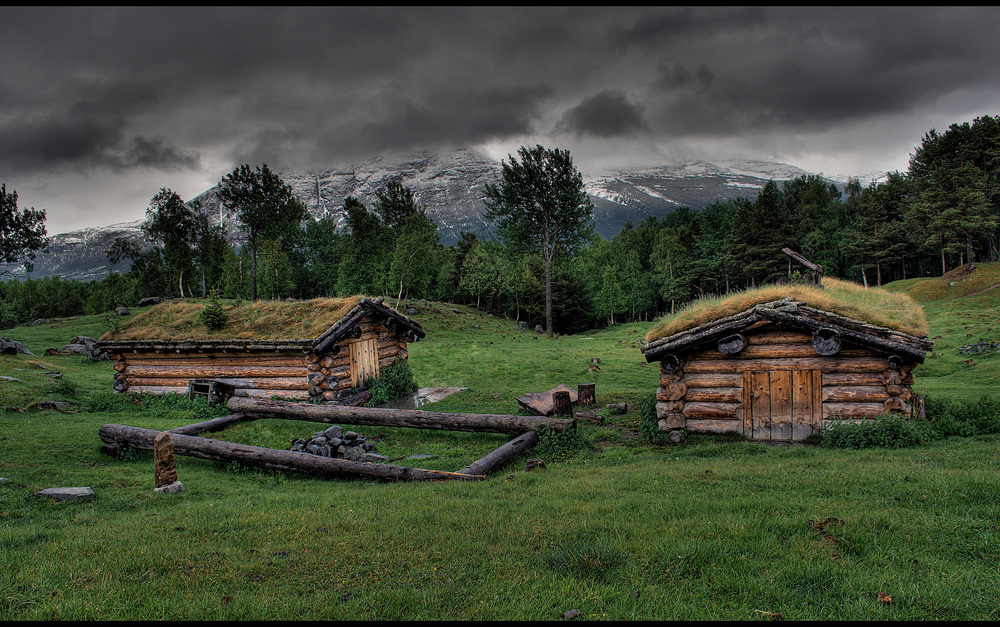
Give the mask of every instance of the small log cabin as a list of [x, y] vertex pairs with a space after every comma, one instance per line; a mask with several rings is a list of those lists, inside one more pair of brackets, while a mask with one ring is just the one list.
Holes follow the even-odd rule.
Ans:
[[913, 371], [933, 344], [923, 337], [811, 306], [792, 296], [773, 301], [754, 305], [742, 311], [662, 337], [648, 338], [642, 350], [647, 362], [660, 362], [660, 375], [656, 406], [659, 429], [679, 438], [679, 428], [694, 433], [741, 433], [753, 440], [800, 441], [818, 433], [834, 419], [865, 421], [887, 411], [910, 414], [913, 400]]
[[407, 345], [426, 336], [419, 323], [382, 304], [382, 298], [353, 297], [348, 299], [319, 299], [287, 303], [262, 301], [231, 309], [229, 323], [220, 331], [211, 331], [194, 320], [204, 305], [169, 302], [154, 306], [131, 321], [127, 327], [116, 333], [106, 333], [98, 343], [111, 356], [115, 371], [113, 388], [118, 392], [139, 393], [187, 393], [191, 380], [214, 380], [231, 387], [234, 396], [308, 400], [337, 401], [366, 390], [369, 380], [395, 361], [407, 358]]

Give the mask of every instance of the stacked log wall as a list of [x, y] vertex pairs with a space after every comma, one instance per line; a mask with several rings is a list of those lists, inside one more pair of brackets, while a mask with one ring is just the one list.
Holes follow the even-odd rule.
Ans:
[[191, 379], [212, 379], [233, 386], [235, 395], [261, 396], [266, 397], [274, 396], [295, 400], [308, 399], [304, 359], [301, 351], [248, 351], [172, 351], [168, 350], [150, 351], [117, 352], [112, 355], [115, 371], [115, 390], [123, 392], [165, 394], [171, 393], [186, 394]]
[[815, 393], [815, 402], [822, 406], [822, 425], [826, 426], [836, 419], [868, 420], [885, 411], [907, 413], [911, 411], [913, 377], [911, 371], [917, 364], [900, 364], [895, 368], [889, 365], [889, 356], [869, 349], [846, 344], [835, 356], [820, 356], [812, 346], [812, 334], [802, 331], [784, 329], [771, 325], [746, 335], [747, 346], [737, 353], [725, 355], [714, 347], [705, 348], [683, 355], [679, 369], [675, 363], [661, 362], [660, 385], [657, 391], [657, 415], [661, 431], [685, 428], [693, 432], [723, 433], [728, 431], [745, 432], [744, 421], [748, 401], [745, 395], [745, 373], [756, 371], [820, 371], [820, 391]]
[[380, 369], [408, 356], [406, 340], [387, 330], [382, 324], [367, 319], [358, 324], [358, 338], [350, 333], [321, 354], [292, 350], [260, 350], [248, 349], [244, 351], [178, 350], [140, 350], [111, 353], [115, 371], [114, 389], [120, 392], [166, 394], [171, 393], [186, 394], [191, 379], [212, 379], [234, 386], [234, 395], [261, 398], [280, 398], [288, 400], [334, 400], [352, 393], [349, 343], [377, 338]]
[[341, 339], [323, 354], [308, 353], [305, 358], [308, 363], [307, 368], [310, 374], [307, 390], [310, 398], [320, 398], [324, 400], [333, 400], [351, 393], [354, 388], [352, 383], [349, 344], [375, 339], [378, 352], [380, 371], [400, 359], [406, 360], [408, 356], [407, 343], [404, 338], [389, 330], [382, 323], [365, 320], [358, 324], [358, 338], [352, 333]]

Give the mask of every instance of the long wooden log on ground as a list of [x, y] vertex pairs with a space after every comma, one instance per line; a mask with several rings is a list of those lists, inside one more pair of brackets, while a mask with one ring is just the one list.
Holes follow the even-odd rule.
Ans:
[[232, 414], [212, 419], [202, 422], [178, 427], [168, 430], [173, 435], [186, 435], [193, 436], [201, 433], [222, 430], [234, 424], [241, 422], [255, 420], [256, 418], [248, 416], [244, 414]]
[[[223, 462], [236, 462], [272, 470], [301, 473], [327, 477], [345, 477], [393, 480], [449, 480], [454, 479], [481, 480], [484, 476], [430, 470], [385, 464], [361, 462], [318, 456], [302, 452], [286, 451], [233, 443], [201, 437], [176, 434], [172, 432], [171, 437], [176, 454]], [[104, 424], [99, 429], [99, 436], [103, 442], [125, 444], [139, 449], [152, 450], [155, 437], [161, 432], [153, 430], [116, 424]]]
[[537, 444], [539, 439], [536, 431], [529, 431], [520, 436], [509, 441], [477, 461], [457, 472], [461, 474], [474, 475], [488, 475], [502, 467]]
[[576, 427], [576, 419], [510, 415], [451, 413], [415, 410], [361, 407], [329, 406], [234, 397], [227, 402], [228, 411], [266, 418], [280, 418], [329, 423], [341, 423], [390, 427], [406, 427], [428, 429], [502, 433], [517, 435], [545, 427], [557, 432]]

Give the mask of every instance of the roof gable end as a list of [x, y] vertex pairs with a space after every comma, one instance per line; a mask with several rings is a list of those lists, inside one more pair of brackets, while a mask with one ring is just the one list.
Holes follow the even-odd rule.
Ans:
[[700, 326], [649, 342], [641, 349], [648, 362], [659, 361], [668, 355], [685, 353], [729, 337], [765, 323], [781, 323], [788, 326], [806, 330], [816, 334], [835, 334], [853, 343], [886, 353], [900, 355], [922, 364], [926, 353], [934, 344], [928, 340], [900, 331], [876, 325], [812, 307], [790, 297], [770, 302], [758, 304], [736, 314], [714, 320]]

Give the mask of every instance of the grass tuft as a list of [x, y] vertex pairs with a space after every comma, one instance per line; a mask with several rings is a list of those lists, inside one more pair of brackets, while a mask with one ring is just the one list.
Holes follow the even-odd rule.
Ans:
[[812, 307], [918, 336], [927, 336], [928, 327], [926, 317], [920, 305], [907, 294], [876, 288], [867, 288], [849, 281], [824, 277], [822, 288], [806, 284], [772, 285], [748, 290], [722, 297], [712, 297], [695, 300], [675, 314], [667, 316], [658, 320], [645, 336], [647, 342], [669, 336], [746, 310], [756, 305], [774, 301], [789, 297]]
[[241, 302], [222, 307], [221, 317], [226, 319], [224, 326], [212, 329], [205, 325], [203, 313], [212, 303], [171, 301], [156, 305], [128, 320], [117, 330], [110, 330], [101, 336], [101, 340], [159, 340], [172, 341], [226, 339], [230, 338], [259, 340], [280, 339], [305, 339], [317, 337], [357, 305], [362, 296], [291, 302], [271, 301]]

